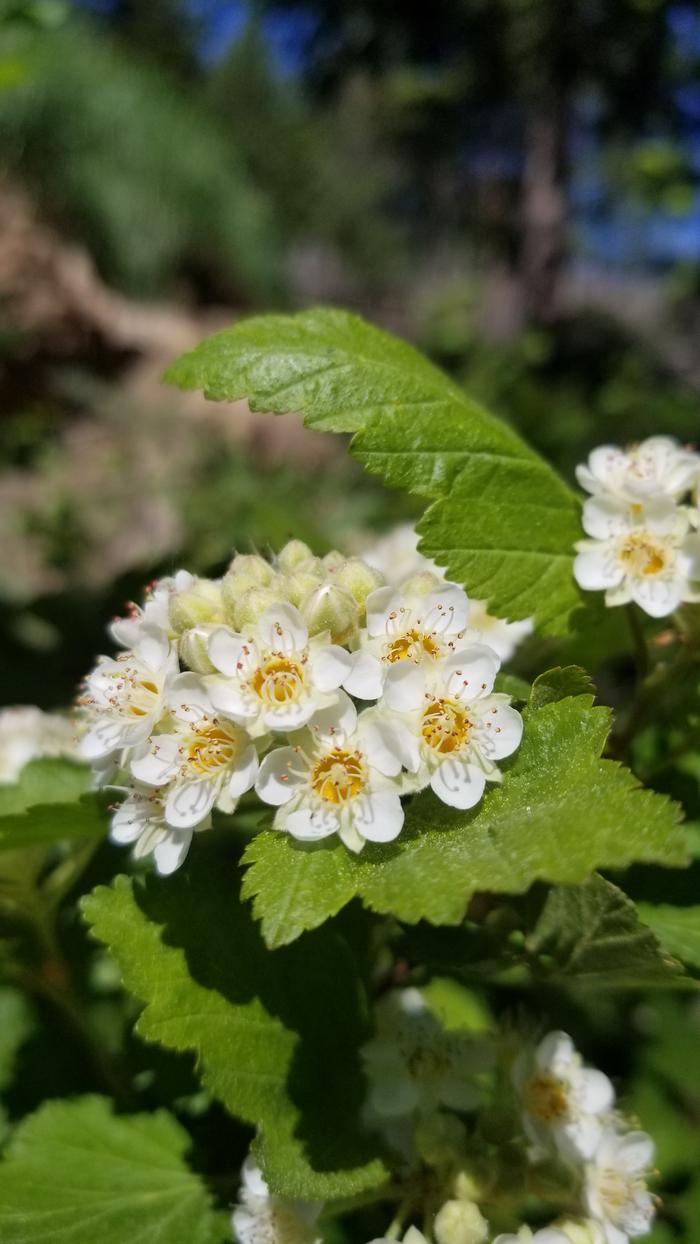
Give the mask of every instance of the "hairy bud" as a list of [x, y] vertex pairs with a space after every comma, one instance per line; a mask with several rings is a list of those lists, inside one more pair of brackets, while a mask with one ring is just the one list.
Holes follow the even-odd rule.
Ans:
[[277, 586], [273, 587], [253, 587], [248, 590], [237, 600], [233, 614], [233, 622], [236, 630], [240, 631], [257, 622], [266, 610], [280, 603], [283, 598]]
[[429, 571], [424, 571], [411, 576], [401, 584], [401, 589], [402, 593], [412, 595], [423, 596], [440, 589], [443, 585], [443, 581], [436, 575]]
[[219, 623], [207, 623], [192, 628], [184, 632], [179, 640], [178, 651], [181, 663], [193, 671], [200, 674], [209, 674], [215, 672], [215, 668], [208, 656], [208, 645], [211, 635], [218, 627]]
[[224, 620], [222, 590], [220, 582], [198, 577], [185, 591], [173, 593], [169, 603], [169, 616], [171, 627], [176, 634], [181, 634], [188, 629], [204, 623], [220, 623]]
[[277, 557], [277, 563], [280, 570], [286, 574], [293, 574], [296, 570], [309, 563], [317, 564], [318, 560], [314, 555], [309, 547], [303, 541], [294, 539], [288, 542], [280, 551]]
[[273, 567], [267, 560], [258, 554], [236, 554], [229, 565], [227, 576], [231, 574], [244, 576], [250, 585], [263, 586], [269, 585], [274, 573]]
[[285, 576], [286, 595], [290, 603], [298, 607], [308, 595], [323, 584], [322, 574], [314, 569], [312, 564]]
[[334, 576], [335, 584], [349, 592], [363, 613], [368, 595], [373, 591], [385, 584], [384, 576], [377, 570], [370, 566], [359, 558], [352, 557], [346, 560], [343, 566], [338, 569]]
[[478, 1206], [470, 1201], [448, 1200], [437, 1213], [434, 1224], [434, 1233], [437, 1244], [484, 1244], [489, 1234], [489, 1227]]
[[355, 601], [347, 591], [332, 584], [324, 584], [311, 592], [301, 603], [300, 609], [311, 635], [329, 632], [332, 642], [346, 644], [355, 634], [358, 624], [358, 610]]

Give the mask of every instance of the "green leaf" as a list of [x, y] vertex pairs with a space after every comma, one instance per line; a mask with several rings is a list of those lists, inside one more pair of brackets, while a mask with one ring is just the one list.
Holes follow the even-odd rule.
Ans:
[[25, 996], [19, 990], [3, 986], [0, 990], [0, 1096], [11, 1082], [13, 1077], [16, 1056], [19, 1049], [31, 1034], [34, 1024], [32, 1010]]
[[541, 674], [534, 680], [529, 698], [529, 707], [534, 711], [546, 705], [571, 696], [595, 694], [595, 689], [589, 674], [581, 666], [572, 665], [564, 667], [556, 667]]
[[652, 930], [665, 950], [696, 969], [700, 969], [700, 906], [679, 907], [669, 904], [660, 904], [640, 903], [638, 908], [641, 918]]
[[491, 416], [411, 346], [351, 314], [337, 310], [317, 309], [292, 315], [253, 318], [212, 337], [171, 365], [164, 379], [185, 389], [201, 389], [210, 400], [248, 399], [251, 408], [278, 414], [302, 411], [308, 426], [329, 431], [355, 433], [351, 451], [369, 471], [381, 475], [389, 484], [419, 494], [432, 502], [421, 523], [422, 549], [475, 596], [487, 598], [494, 613], [514, 619], [533, 615], [540, 630], [563, 633], [582, 599], [572, 576], [574, 542], [580, 537], [579, 502], [571, 489], [508, 427]]
[[107, 795], [88, 790], [91, 777], [89, 767], [64, 759], [41, 759], [26, 765], [17, 784], [0, 787], [0, 851], [14, 851], [34, 847], [45, 847], [59, 841], [103, 837], [107, 827], [106, 812]]
[[678, 962], [664, 953], [654, 934], [642, 921], [635, 905], [620, 889], [602, 877], [594, 876], [580, 886], [557, 886], [549, 892], [534, 928], [528, 936], [526, 944], [529, 955], [546, 956], [548, 979], [590, 987], [626, 987], [639, 988], [646, 985], [673, 983], [682, 970]]
[[213, 1211], [206, 1191], [199, 1177], [188, 1169], [183, 1159], [191, 1141], [187, 1133], [164, 1110], [148, 1115], [114, 1117], [110, 1103], [100, 1097], [87, 1097], [74, 1101], [49, 1101], [20, 1125], [7, 1148], [4, 1162], [0, 1166], [0, 1237], [4, 1244], [31, 1244], [50, 1240], [52, 1244], [205, 1244], [223, 1244], [225, 1236], [220, 1216]]
[[591, 696], [576, 696], [553, 702], [528, 713], [523, 741], [500, 786], [490, 788], [479, 807], [467, 813], [445, 807], [428, 791], [407, 804], [406, 823], [399, 839], [385, 846], [368, 845], [358, 858], [338, 843], [307, 846], [273, 831], [257, 835], [247, 847], [243, 860], [251, 865], [244, 882], [244, 897], [254, 897], [254, 910], [269, 946], [279, 946], [321, 923], [355, 895], [376, 912], [391, 913], [405, 922], [459, 923], [474, 892], [524, 893], [536, 879], [569, 884], [582, 881], [598, 868], [624, 867], [634, 860], [680, 866], [686, 863], [685, 839], [679, 824], [680, 808], [665, 797], [642, 789], [630, 771], [616, 762], [600, 759], [610, 724], [609, 710], [592, 706]]
[[358, 1049], [368, 1035], [363, 991], [352, 952], [336, 928], [328, 928], [296, 946], [270, 956], [248, 911], [238, 900], [236, 871], [214, 845], [196, 844], [185, 871], [165, 880], [150, 877], [144, 886], [120, 876], [110, 888], [101, 887], [83, 901], [83, 909], [95, 935], [111, 949], [123, 973], [125, 986], [146, 1004], [136, 1028], [142, 1037], [177, 1051], [195, 1051], [204, 1086], [241, 1119], [260, 1128], [259, 1157], [275, 1191], [316, 1200], [348, 1195], [381, 1184], [386, 1173], [356, 1121], [364, 1093]]

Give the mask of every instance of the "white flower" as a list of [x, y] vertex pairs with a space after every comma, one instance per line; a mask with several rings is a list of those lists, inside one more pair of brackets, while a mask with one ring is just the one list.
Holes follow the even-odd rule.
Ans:
[[427, 672], [461, 647], [469, 613], [468, 597], [457, 584], [447, 583], [425, 594], [388, 587], [379, 588], [367, 597], [367, 628], [361, 635], [361, 647], [352, 655], [352, 669], [342, 684], [350, 694], [361, 699], [377, 699], [383, 694], [387, 706], [400, 711], [415, 709], [420, 705], [425, 692]]
[[465, 1033], [446, 1031], [427, 1007], [418, 989], [408, 988], [389, 993], [376, 1005], [377, 1035], [364, 1046], [361, 1051], [369, 1083], [368, 1105], [372, 1114], [382, 1119], [392, 1119], [416, 1113], [427, 1114], [444, 1106], [454, 1110], [470, 1110], [480, 1103], [481, 1093], [476, 1077], [490, 1066], [491, 1060], [486, 1044]]
[[280, 604], [267, 610], [248, 635], [237, 634], [223, 627], [216, 630], [209, 641], [209, 657], [219, 674], [207, 676], [206, 683], [213, 705], [256, 736], [271, 730], [285, 732], [295, 730], [306, 724], [317, 710], [332, 702], [331, 694], [340, 686], [350, 666], [350, 655], [344, 648], [328, 643], [321, 635], [309, 640], [308, 629], [299, 611], [290, 604]]
[[384, 575], [388, 584], [396, 586], [411, 576], [429, 571], [441, 578], [444, 577], [442, 569], [418, 551], [419, 536], [414, 527], [407, 522], [398, 525], [361, 554], [363, 560]]
[[391, 715], [402, 763], [415, 776], [416, 785], [421, 788], [428, 784], [441, 801], [456, 808], [467, 809], [476, 805], [483, 796], [486, 781], [501, 781], [501, 774], [495, 762], [512, 754], [520, 744], [523, 727], [522, 717], [510, 704], [510, 696], [492, 692], [499, 663], [496, 653], [484, 645], [473, 645], [452, 655], [429, 676], [420, 707], [413, 712]]
[[610, 1126], [603, 1134], [595, 1153], [586, 1167], [584, 1194], [587, 1212], [602, 1226], [607, 1244], [626, 1244], [628, 1239], [649, 1234], [655, 1213], [655, 1201], [647, 1187], [646, 1180], [654, 1155], [654, 1145], [650, 1136], [640, 1130], [622, 1133]]
[[509, 1233], [500, 1234], [494, 1239], [493, 1244], [570, 1244], [568, 1236], [556, 1227], [549, 1227], [540, 1229], [533, 1233], [529, 1227], [523, 1226], [518, 1230], [517, 1234]]
[[271, 1195], [259, 1168], [249, 1155], [242, 1167], [242, 1184], [239, 1194], [240, 1200], [232, 1215], [232, 1227], [235, 1239], [241, 1244], [321, 1244], [317, 1221], [322, 1207], [320, 1203], [296, 1201]]
[[524, 1051], [516, 1061], [513, 1070], [513, 1079], [521, 1101], [525, 1132], [538, 1150], [548, 1152], [553, 1146], [566, 1157], [591, 1157], [600, 1139], [605, 1122], [614, 1102], [614, 1092], [611, 1082], [602, 1072], [584, 1065], [569, 1036], [565, 1032], [553, 1031], [546, 1035], [534, 1050]]
[[120, 655], [117, 659], [102, 657], [85, 681], [84, 692], [79, 701], [85, 712], [89, 727], [79, 743], [79, 753], [85, 759], [99, 761], [115, 753], [142, 743], [150, 734], [162, 715], [166, 689], [178, 669], [176, 652], [165, 637], [143, 633], [134, 650]]
[[597, 448], [590, 454], [587, 464], [577, 466], [576, 473], [579, 484], [588, 492], [594, 495], [607, 493], [632, 501], [640, 501], [659, 495], [675, 499], [692, 489], [700, 474], [700, 455], [680, 445], [672, 437], [654, 436], [625, 450], [613, 445], [604, 445]]
[[665, 497], [654, 498], [644, 505], [629, 503], [614, 497], [593, 497], [583, 506], [583, 528], [592, 539], [578, 542], [573, 574], [579, 585], [586, 590], [605, 590], [606, 605], [615, 606], [633, 601], [652, 617], [663, 617], [673, 612], [682, 602], [700, 600], [700, 594], [691, 581], [700, 579], [700, 536], [690, 532], [687, 513]]
[[168, 637], [172, 636], [169, 614], [170, 600], [175, 593], [187, 590], [194, 581], [193, 575], [185, 570], [179, 570], [173, 577], [166, 577], [156, 581], [147, 589], [146, 598], [142, 607], [132, 602], [129, 606], [129, 613], [127, 617], [114, 619], [109, 628], [110, 636], [121, 646], [127, 648], [135, 648], [145, 634]]
[[186, 829], [176, 829], [167, 823], [161, 793], [145, 787], [131, 788], [126, 798], [114, 812], [111, 823], [110, 836], [112, 841], [121, 845], [134, 844], [134, 857], [138, 859], [153, 854], [158, 874], [169, 875], [183, 863], [189, 849], [194, 831], [209, 827], [209, 815], [205, 816], [198, 824]]
[[0, 710], [0, 785], [11, 784], [17, 780], [24, 766], [32, 760], [42, 757], [74, 756], [76, 749], [74, 724], [66, 717], [52, 713], [46, 713], [34, 706], [16, 706]]
[[258, 768], [257, 752], [247, 732], [236, 723], [216, 713], [199, 677], [189, 672], [175, 678], [167, 693], [169, 716], [162, 733], [154, 734], [131, 762], [131, 772], [138, 782], [155, 787], [168, 786], [164, 799], [164, 817], [170, 827], [182, 830], [191, 829], [202, 821], [215, 805], [225, 812], [232, 812], [239, 797], [253, 786]]
[[488, 613], [487, 601], [470, 599], [469, 626], [465, 636], [465, 640], [482, 642], [494, 650], [502, 662], [510, 660], [519, 644], [533, 632], [533, 619], [511, 622]]
[[397, 779], [401, 765], [393, 729], [370, 714], [359, 715], [347, 696], [339, 693], [336, 703], [317, 713], [304, 735], [293, 745], [274, 750], [262, 760], [255, 790], [264, 802], [277, 806], [273, 827], [304, 841], [315, 841], [336, 833], [350, 850], [358, 853], [367, 841], [390, 842], [400, 833], [404, 818]]
[[[426, 1237], [417, 1227], [411, 1225], [405, 1233], [403, 1239], [403, 1244], [428, 1244]], [[396, 1240], [386, 1237], [381, 1237], [370, 1242], [370, 1244], [396, 1244]]]

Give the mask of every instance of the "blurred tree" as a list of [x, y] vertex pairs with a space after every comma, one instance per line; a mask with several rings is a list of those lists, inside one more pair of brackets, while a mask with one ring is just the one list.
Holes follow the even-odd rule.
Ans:
[[163, 66], [187, 78], [195, 78], [199, 72], [197, 45], [201, 30], [201, 24], [195, 16], [192, 5], [178, 0], [132, 0], [116, 0], [109, 13], [110, 23], [116, 32], [150, 58], [155, 59]]

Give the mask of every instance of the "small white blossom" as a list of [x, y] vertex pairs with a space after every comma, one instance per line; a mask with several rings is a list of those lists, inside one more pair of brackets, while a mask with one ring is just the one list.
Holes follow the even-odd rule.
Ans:
[[333, 693], [340, 686], [350, 667], [350, 655], [344, 648], [328, 643], [321, 635], [310, 639], [307, 626], [298, 610], [290, 604], [280, 604], [267, 610], [247, 635], [237, 634], [223, 627], [217, 629], [210, 638], [208, 648], [210, 660], [219, 673], [206, 677], [207, 686], [213, 705], [255, 736], [270, 731], [290, 732], [307, 724], [316, 711], [332, 703]]
[[518, 647], [533, 631], [532, 619], [510, 622], [489, 613], [486, 601], [470, 599], [469, 625], [465, 637], [469, 641], [480, 641], [494, 650], [502, 662], [509, 661]]
[[377, 1035], [361, 1049], [369, 1084], [368, 1104], [371, 1114], [380, 1119], [395, 1119], [406, 1115], [431, 1113], [443, 1106], [455, 1110], [469, 1110], [478, 1105], [481, 1098], [478, 1076], [490, 1066], [491, 1060], [486, 1043], [465, 1033], [446, 1031], [428, 1007], [418, 989], [408, 988], [387, 994], [376, 1006]]
[[394, 726], [402, 763], [415, 777], [415, 785], [420, 788], [428, 784], [443, 803], [462, 809], [472, 808], [482, 799], [487, 781], [500, 782], [501, 774], [496, 762], [512, 754], [520, 744], [523, 727], [522, 717], [510, 704], [510, 696], [492, 691], [499, 666], [498, 657], [489, 647], [475, 644], [453, 654], [429, 675], [420, 705], [415, 711], [387, 716]]
[[113, 814], [110, 832], [111, 840], [120, 845], [134, 844], [134, 858], [139, 859], [152, 854], [159, 874], [170, 875], [183, 863], [189, 849], [194, 831], [208, 828], [210, 821], [208, 814], [196, 825], [186, 829], [175, 829], [166, 822], [162, 792], [139, 786], [131, 789]]
[[264, 802], [277, 806], [273, 827], [304, 841], [316, 841], [336, 833], [351, 851], [360, 852], [366, 841], [385, 842], [393, 840], [401, 831], [404, 815], [400, 799], [401, 786], [396, 780], [402, 768], [392, 724], [382, 722], [369, 713], [359, 716], [349, 698], [340, 692], [336, 703], [316, 714], [307, 731], [292, 744], [272, 751], [262, 761], [255, 789]]
[[215, 806], [226, 812], [234, 811], [238, 798], [253, 786], [258, 768], [257, 752], [249, 736], [243, 728], [215, 711], [200, 678], [192, 673], [184, 673], [174, 679], [167, 693], [168, 716], [163, 724], [162, 732], [154, 734], [131, 762], [131, 772], [137, 782], [154, 787], [168, 786], [164, 799], [164, 817], [168, 825], [179, 830], [191, 829], [202, 821]]
[[667, 436], [654, 436], [625, 450], [613, 445], [603, 445], [592, 451], [586, 464], [577, 467], [576, 473], [579, 484], [592, 495], [609, 494], [634, 502], [660, 496], [676, 499], [692, 489], [700, 476], [700, 455]]
[[599, 1070], [585, 1066], [570, 1037], [565, 1032], [553, 1031], [546, 1035], [534, 1050], [523, 1051], [513, 1067], [513, 1079], [521, 1101], [524, 1129], [538, 1152], [548, 1153], [553, 1146], [566, 1157], [590, 1157], [600, 1140], [606, 1120], [614, 1102], [614, 1091], [610, 1080]]
[[79, 743], [79, 753], [85, 759], [98, 762], [142, 743], [152, 732], [162, 715], [167, 687], [178, 670], [177, 653], [165, 637], [143, 633], [134, 650], [121, 654], [117, 659], [102, 657], [85, 681], [84, 692], [79, 701], [87, 721], [87, 729]]
[[235, 1240], [240, 1244], [321, 1244], [317, 1221], [322, 1207], [320, 1203], [296, 1201], [272, 1195], [256, 1163], [249, 1155], [242, 1167], [242, 1183], [239, 1194], [239, 1203], [232, 1213], [232, 1227]]
[[589, 499], [584, 506], [582, 522], [589, 539], [578, 543], [573, 572], [579, 585], [586, 590], [605, 590], [606, 605], [615, 606], [633, 601], [652, 617], [663, 617], [673, 612], [681, 603], [700, 600], [700, 535], [691, 532], [687, 513], [667, 498], [657, 497], [644, 504], [631, 504], [619, 498], [601, 496]]
[[418, 551], [419, 535], [410, 523], [401, 523], [391, 530], [368, 549], [362, 552], [362, 559], [375, 569], [383, 574], [388, 584], [397, 586], [409, 577], [429, 571], [441, 578], [444, 577], [442, 569]]
[[370, 594], [366, 601], [367, 627], [361, 634], [360, 649], [353, 654], [351, 671], [342, 684], [356, 698], [371, 700], [383, 696], [388, 707], [402, 712], [418, 708], [424, 696], [428, 671], [441, 663], [462, 646], [469, 613], [468, 597], [457, 584], [446, 583], [424, 594], [408, 590], [383, 587]]
[[628, 1239], [646, 1235], [650, 1232], [655, 1214], [655, 1201], [648, 1189], [646, 1181], [654, 1155], [654, 1145], [650, 1136], [641, 1131], [619, 1132], [612, 1125], [604, 1131], [597, 1148], [585, 1170], [584, 1197], [588, 1214], [601, 1225], [607, 1244], [627, 1244]]
[[55, 713], [47, 713], [34, 706], [24, 705], [0, 709], [0, 785], [11, 784], [16, 781], [25, 765], [35, 759], [42, 757], [74, 756], [76, 749], [74, 724], [67, 718]]
[[116, 643], [125, 648], [135, 648], [144, 635], [172, 637], [169, 613], [170, 602], [173, 594], [187, 590], [192, 584], [195, 578], [187, 570], [178, 570], [174, 576], [166, 577], [156, 581], [147, 589], [145, 601], [141, 606], [130, 602], [128, 615], [123, 618], [115, 618], [109, 628], [109, 632]]

